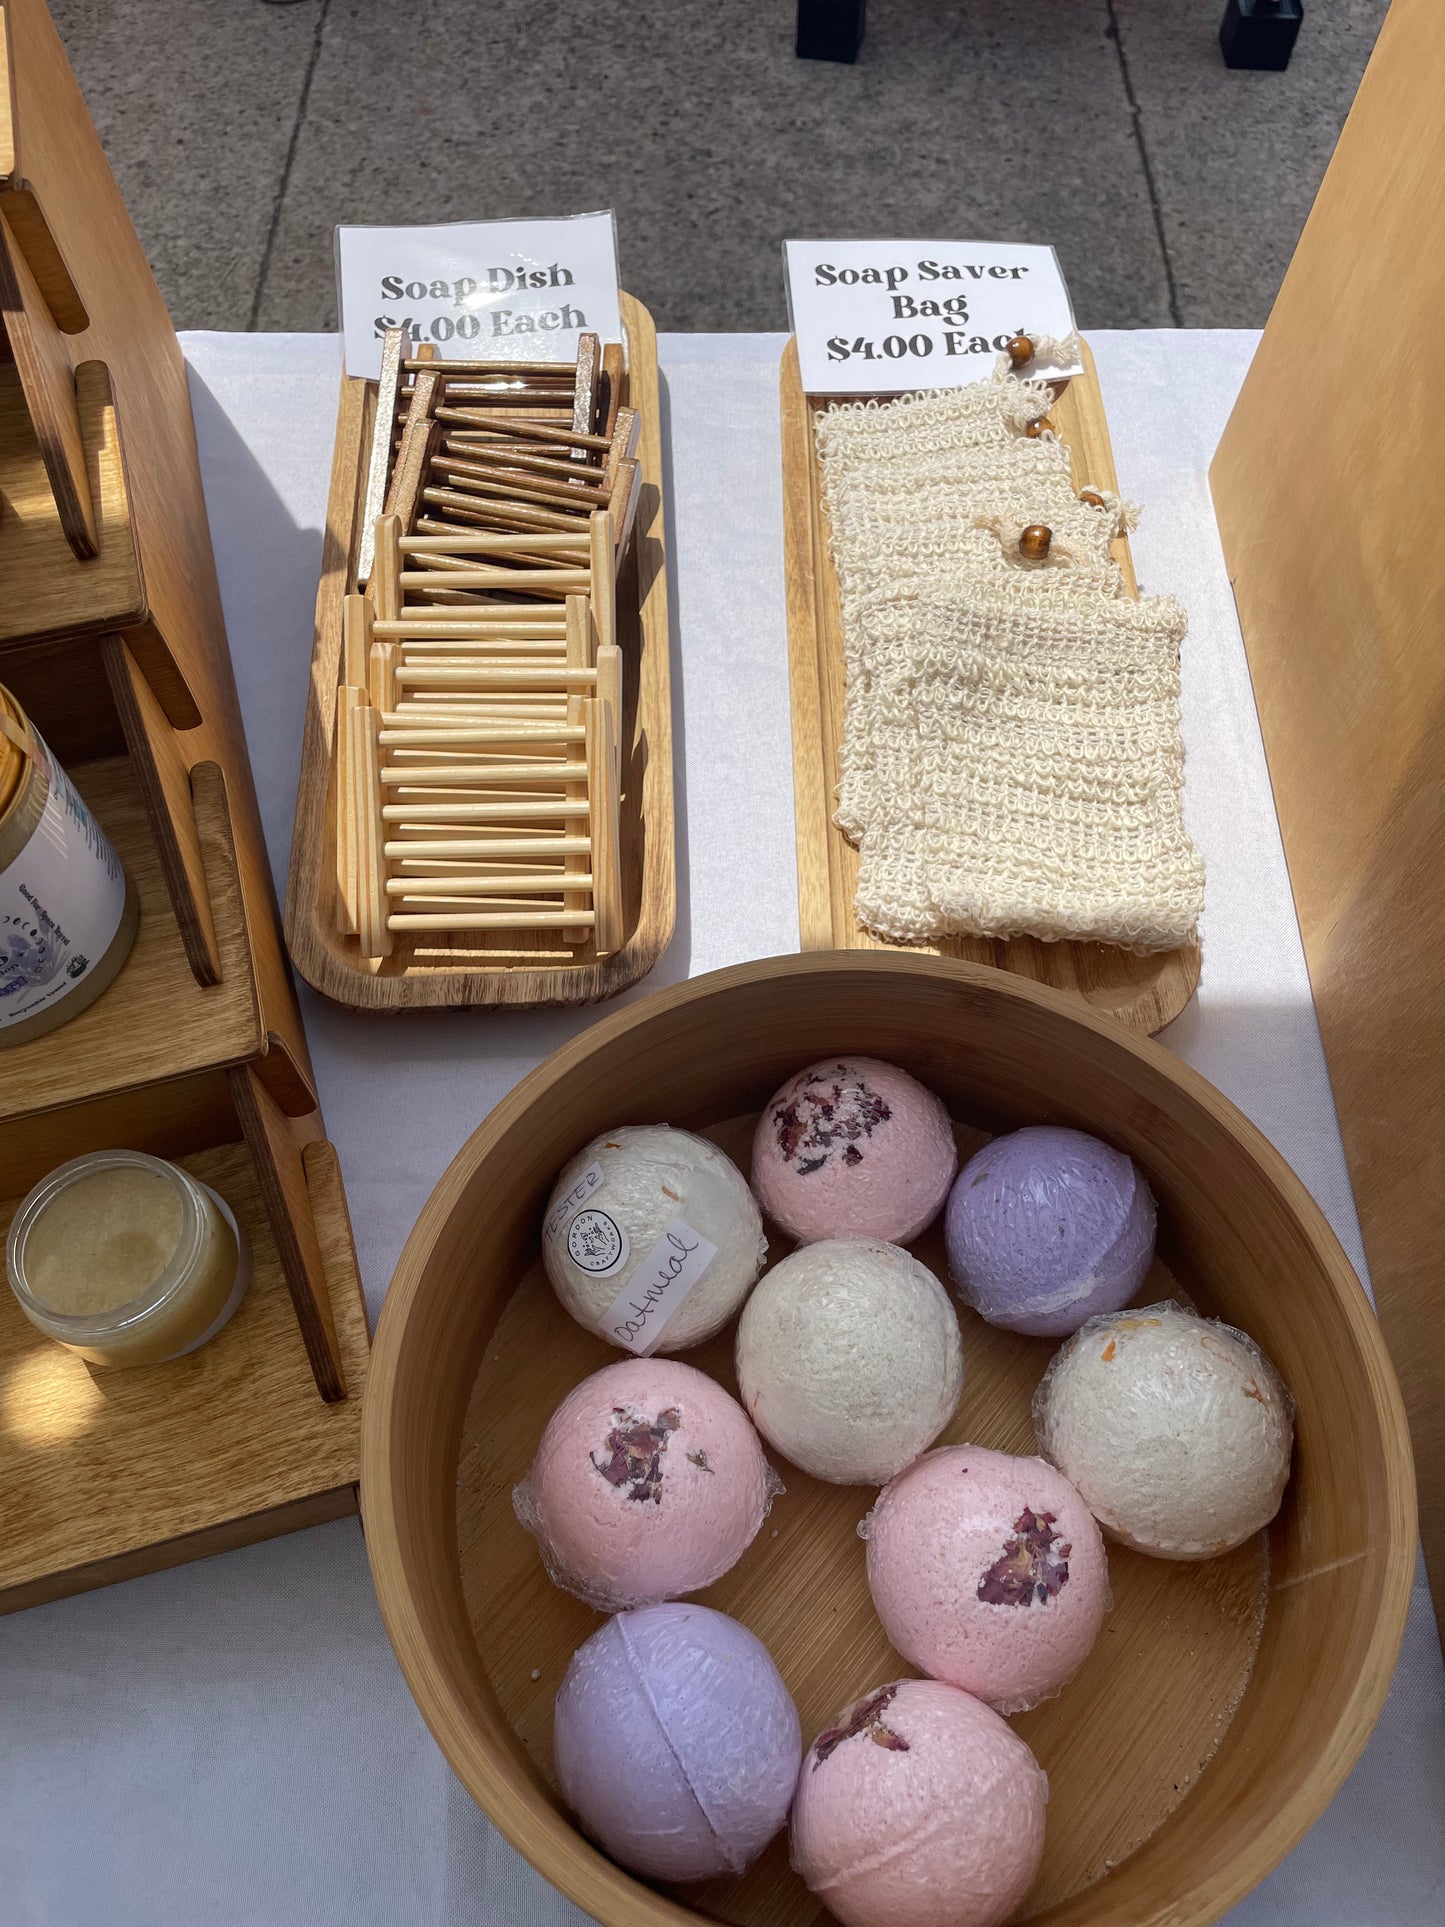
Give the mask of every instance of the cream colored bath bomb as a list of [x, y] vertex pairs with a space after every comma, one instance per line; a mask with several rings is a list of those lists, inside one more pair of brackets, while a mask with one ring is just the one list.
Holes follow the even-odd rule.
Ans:
[[543, 1255], [548, 1276], [563, 1306], [580, 1323], [620, 1348], [646, 1354], [678, 1352], [715, 1334], [735, 1315], [755, 1281], [767, 1251], [760, 1211], [741, 1172], [715, 1144], [691, 1132], [662, 1125], [620, 1127], [593, 1140], [571, 1159], [554, 1185], [543, 1226]]
[[803, 1246], [764, 1277], [745, 1307], [738, 1331], [737, 1370], [742, 1403], [760, 1432], [784, 1457], [813, 1476], [833, 1483], [882, 1485], [930, 1445], [958, 1408], [965, 1363], [956, 1315], [947, 1292], [930, 1271], [898, 1245], [845, 1238]]
[[1292, 1399], [1274, 1367], [1252, 1340], [1231, 1327], [1166, 1303], [1091, 1319], [1057, 1354], [1035, 1393], [1034, 1416], [1039, 1449], [1073, 1482], [1104, 1529], [1141, 1552], [1172, 1559], [1203, 1559], [1228, 1551], [1268, 1524], [1278, 1510], [1289, 1475], [1292, 1444]]

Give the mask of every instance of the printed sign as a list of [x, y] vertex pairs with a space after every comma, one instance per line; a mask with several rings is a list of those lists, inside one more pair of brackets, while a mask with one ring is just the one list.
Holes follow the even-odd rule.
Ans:
[[[1074, 330], [1071, 304], [1054, 249], [1044, 245], [931, 241], [789, 241], [785, 243], [788, 294], [804, 392], [815, 395], [890, 394], [962, 385], [990, 376], [1008, 339], [1018, 333], [1062, 339]], [[1060, 377], [1081, 372], [1078, 363], [1047, 362], [1037, 371]]]
[[406, 326], [413, 343], [433, 342], [442, 359], [575, 360], [579, 334], [592, 331], [604, 341], [622, 341], [614, 215], [611, 210], [565, 218], [398, 227], [337, 227], [336, 236], [338, 285], [346, 370], [356, 377], [379, 378], [382, 335], [388, 327]]
[[659, 1342], [666, 1324], [701, 1279], [718, 1248], [680, 1219], [673, 1218], [651, 1250], [632, 1273], [626, 1286], [599, 1322], [600, 1333], [614, 1343], [639, 1356], [648, 1356]]

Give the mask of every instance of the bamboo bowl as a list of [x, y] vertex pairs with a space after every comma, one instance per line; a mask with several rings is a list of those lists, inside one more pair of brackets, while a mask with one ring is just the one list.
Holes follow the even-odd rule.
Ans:
[[[1298, 1399], [1294, 1477], [1271, 1532], [1219, 1561], [1180, 1566], [1109, 1548], [1114, 1606], [1090, 1661], [1060, 1697], [1015, 1722], [1051, 1775], [1048, 1842], [1039, 1881], [1020, 1917], [1057, 1927], [1205, 1927], [1261, 1880], [1321, 1814], [1360, 1752], [1383, 1703], [1403, 1633], [1416, 1551], [1413, 1476], [1401, 1399], [1371, 1309], [1323, 1216], [1279, 1155], [1224, 1097], [1167, 1052], [1056, 992], [985, 967], [922, 956], [836, 952], [746, 964], [663, 991], [596, 1024], [528, 1076], [465, 1144], [425, 1208], [402, 1255], [378, 1329], [364, 1416], [362, 1504], [373, 1574], [387, 1628], [412, 1692], [456, 1774], [501, 1831], [567, 1896], [606, 1927], [680, 1927], [711, 1919], [748, 1927], [805, 1927], [828, 1918], [788, 1869], [785, 1837], [742, 1880], [660, 1891], [617, 1869], [570, 1824], [551, 1779], [551, 1704], [567, 1662], [600, 1617], [550, 1585], [509, 1504], [554, 1404], [583, 1374], [619, 1357], [559, 1310], [538, 1260], [540, 1214], [555, 1172], [592, 1135], [625, 1122], [667, 1121], [701, 1130], [744, 1157], [754, 1114], [788, 1073], [825, 1053], [867, 1053], [904, 1065], [946, 1098], [967, 1151], [989, 1131], [1044, 1120], [1090, 1129], [1128, 1150], [1146, 1170], [1160, 1202], [1160, 1255], [1142, 1298], [1178, 1293], [1251, 1332], [1274, 1359]], [[872, 1500], [868, 1489], [823, 1487], [783, 1464], [788, 1490], [741, 1564], [700, 1599], [744, 1620], [767, 1642], [800, 1707], [806, 1741], [849, 1699], [908, 1670], [887, 1645], [869, 1603], [856, 1524]], [[964, 1311], [965, 1394], [949, 1438], [1031, 1451], [1028, 1402], [1054, 1346], [992, 1330]], [[732, 1386], [730, 1331], [687, 1356]], [[939, 1270], [936, 1232], [914, 1248]]]

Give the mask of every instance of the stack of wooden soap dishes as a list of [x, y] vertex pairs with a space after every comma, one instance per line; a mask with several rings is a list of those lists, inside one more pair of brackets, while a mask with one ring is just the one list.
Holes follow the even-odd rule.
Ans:
[[615, 637], [615, 574], [631, 535], [639, 488], [637, 414], [620, 406], [622, 350], [583, 334], [576, 364], [436, 360], [425, 345], [409, 359], [403, 330], [387, 333], [366, 491], [357, 591], [346, 596], [336, 722], [337, 926], [375, 966], [391, 953], [394, 934], [544, 930], [605, 956], [623, 942], [619, 849], [622, 659]]

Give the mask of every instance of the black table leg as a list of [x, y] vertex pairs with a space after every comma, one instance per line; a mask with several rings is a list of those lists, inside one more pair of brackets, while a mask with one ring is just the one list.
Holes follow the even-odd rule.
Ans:
[[796, 53], [797, 57], [851, 63], [857, 60], [864, 33], [866, 0], [798, 0], [797, 15]]
[[1224, 62], [1229, 68], [1277, 71], [1286, 70], [1302, 20], [1301, 0], [1229, 0], [1219, 36]]

